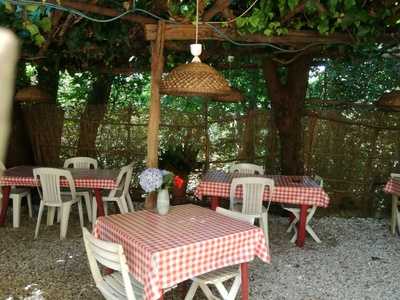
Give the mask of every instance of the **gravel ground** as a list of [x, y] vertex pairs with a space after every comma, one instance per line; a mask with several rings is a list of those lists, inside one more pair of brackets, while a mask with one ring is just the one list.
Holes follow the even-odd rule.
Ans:
[[[272, 262], [269, 266], [256, 259], [250, 266], [250, 299], [400, 299], [400, 238], [391, 236], [387, 219], [367, 219], [353, 218], [347, 219], [328, 217], [315, 220], [313, 227], [324, 243], [318, 244], [308, 237], [304, 249], [299, 249], [289, 242], [290, 235], [286, 233], [287, 219], [276, 216], [270, 216], [270, 230]], [[0, 299], [102, 299], [93, 285], [84, 250], [77, 215], [72, 216], [66, 241], [59, 241], [59, 226], [41, 226], [38, 241], [33, 240], [35, 222], [24, 215], [20, 229], [11, 229], [11, 211], [10, 209], [6, 227], [0, 227]], [[181, 299], [180, 293], [176, 292], [164, 298], [168, 299]]]

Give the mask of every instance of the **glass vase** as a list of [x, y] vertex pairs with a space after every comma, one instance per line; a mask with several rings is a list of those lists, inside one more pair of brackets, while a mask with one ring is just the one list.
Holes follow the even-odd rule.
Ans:
[[158, 214], [162, 215], [166, 215], [168, 213], [170, 205], [170, 200], [169, 193], [167, 189], [162, 189], [158, 191], [157, 200], [157, 210]]

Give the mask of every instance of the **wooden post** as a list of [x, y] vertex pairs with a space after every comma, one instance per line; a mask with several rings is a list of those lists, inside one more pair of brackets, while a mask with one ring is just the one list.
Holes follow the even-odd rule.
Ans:
[[[165, 22], [161, 20], [158, 25], [157, 36], [155, 42], [151, 41], [151, 94], [149, 112], [149, 119], [147, 137], [147, 166], [155, 168], [158, 167], [158, 158], [159, 136], [160, 114], [160, 96], [159, 89], [161, 77], [163, 71], [164, 59], [164, 34]], [[155, 204], [156, 195], [153, 193], [146, 198], [145, 204], [145, 208], [154, 208]]]
[[209, 167], [210, 155], [210, 145], [208, 127], [208, 100], [206, 97], [204, 100], [204, 126], [205, 142], [204, 146], [205, 156], [205, 163], [203, 168], [203, 172], [204, 172], [208, 171]]

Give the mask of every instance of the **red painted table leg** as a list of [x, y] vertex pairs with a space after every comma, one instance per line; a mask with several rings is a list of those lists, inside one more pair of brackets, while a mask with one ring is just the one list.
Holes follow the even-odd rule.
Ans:
[[298, 223], [298, 233], [297, 237], [296, 244], [298, 247], [303, 247], [304, 245], [305, 238], [306, 232], [306, 227], [307, 209], [310, 207], [307, 205], [300, 205], [300, 219]]
[[211, 203], [211, 208], [212, 210], [216, 210], [216, 209], [219, 205], [219, 197], [213, 196], [210, 197]]
[[[94, 189], [95, 199], [96, 197], [97, 209], [97, 216], [103, 216], [105, 215], [104, 210], [104, 205], [102, 199], [101, 189]], [[94, 222], [97, 220], [91, 220]]]
[[241, 264], [241, 284], [242, 296], [242, 300], [248, 300], [249, 298], [249, 287], [248, 268], [248, 263], [246, 262]]
[[2, 203], [0, 215], [0, 225], [4, 225], [6, 217], [8, 207], [9, 199], [10, 192], [11, 188], [10, 186], [3, 186], [2, 189]]

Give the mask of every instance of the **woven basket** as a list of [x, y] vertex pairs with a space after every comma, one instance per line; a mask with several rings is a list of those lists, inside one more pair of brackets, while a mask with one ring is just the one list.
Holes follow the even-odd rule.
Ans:
[[240, 102], [244, 100], [244, 97], [239, 90], [235, 88], [231, 88], [229, 93], [225, 95], [214, 96], [212, 99], [212, 100], [220, 102]]
[[51, 100], [51, 96], [41, 89], [35, 86], [30, 86], [32, 87], [27, 87], [20, 90], [16, 93], [15, 100], [19, 102], [46, 102], [50, 100]]
[[160, 83], [160, 93], [169, 95], [182, 96], [216, 96], [228, 94], [231, 91], [228, 83], [215, 69], [204, 63], [199, 63], [193, 62], [187, 64], [181, 65], [173, 69]]
[[376, 105], [380, 107], [387, 108], [391, 109], [395, 111], [400, 111], [400, 91], [391, 91], [393, 92], [386, 93], [382, 95], [376, 103]]

